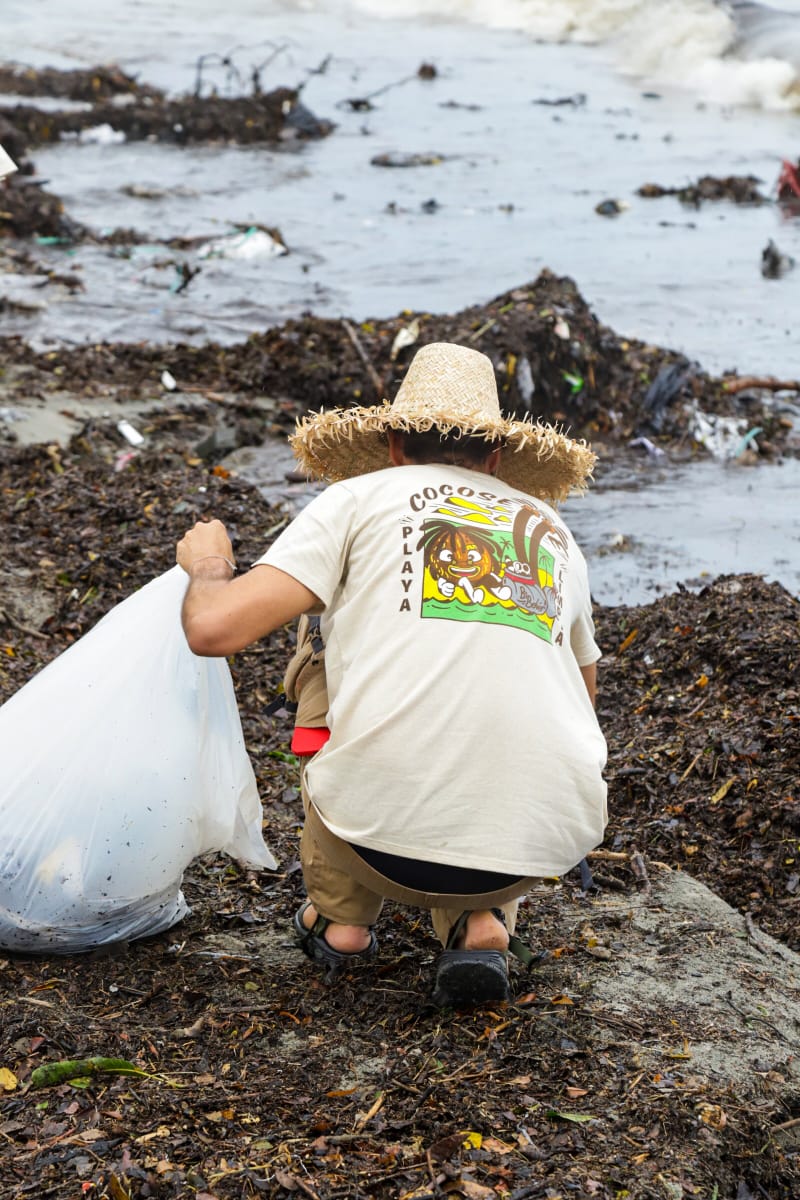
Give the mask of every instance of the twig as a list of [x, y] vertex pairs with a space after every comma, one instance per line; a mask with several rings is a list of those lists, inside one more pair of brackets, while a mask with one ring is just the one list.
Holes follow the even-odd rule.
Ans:
[[699, 751], [695, 756], [680, 778], [678, 782], [680, 784], [687, 778], [703, 755], [703, 751]]
[[766, 950], [759, 942], [758, 932], [754, 924], [751, 913], [748, 910], [744, 915], [745, 924], [747, 932], [747, 941], [760, 953], [765, 954]]
[[630, 866], [637, 883], [643, 891], [648, 895], [651, 891], [651, 885], [644, 858], [636, 848], [633, 848], [630, 858]]
[[777, 1125], [773, 1126], [773, 1131], [781, 1131], [790, 1129], [800, 1125], [800, 1117], [798, 1117]]
[[776, 391], [783, 390], [800, 391], [800, 381], [781, 381], [771, 377], [761, 377], [747, 376], [727, 379], [723, 381], [723, 390], [730, 395], [752, 388], [758, 388]]
[[[590, 851], [586, 857], [594, 860], [625, 863], [630, 861], [630, 857], [627, 853], [598, 849], [599, 850]], [[672, 867], [667, 863], [657, 860], [648, 860], [651, 867], [671, 871]]]
[[371, 100], [376, 97], [381, 95], [393, 88], [404, 85], [418, 78], [417, 73], [389, 83], [362, 97], [351, 98], [340, 102], [336, 107], [342, 107], [348, 104], [353, 111], [368, 111], [372, 109]]
[[378, 398], [380, 401], [383, 391], [383, 383], [373, 365], [362, 345], [355, 330], [352, 326], [346, 319], [342, 319], [342, 324], [352, 343], [363, 363], [369, 375], [375, 389]]
[[488, 320], [469, 336], [470, 343], [474, 343], [481, 338], [483, 334], [487, 332], [496, 322], [496, 317], [493, 317]]
[[0, 608], [0, 625], [4, 622], [21, 632], [42, 640], [49, 640], [50, 635], [37, 630], [19, 621], [6, 610]]
[[354, 1128], [355, 1131], [361, 1131], [377, 1113], [383, 1105], [385, 1100], [385, 1094], [381, 1091], [368, 1111], [357, 1118]]

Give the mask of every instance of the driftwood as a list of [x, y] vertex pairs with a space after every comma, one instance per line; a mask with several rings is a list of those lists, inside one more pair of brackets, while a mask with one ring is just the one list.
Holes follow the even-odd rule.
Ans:
[[800, 381], [794, 380], [783, 381], [770, 377], [745, 376], [741, 377], [736, 376], [723, 380], [723, 389], [726, 393], [735, 394], [750, 389], [760, 389], [776, 391], [800, 391]]

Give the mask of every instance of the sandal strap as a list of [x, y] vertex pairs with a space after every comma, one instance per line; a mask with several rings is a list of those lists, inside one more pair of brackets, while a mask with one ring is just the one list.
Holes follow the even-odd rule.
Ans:
[[445, 950], [451, 950], [456, 948], [456, 943], [460, 935], [464, 931], [469, 917], [473, 910], [464, 910], [459, 916], [450, 929], [445, 946]]
[[[519, 938], [515, 935], [510, 935], [507, 953], [511, 953], [529, 970], [535, 965], [549, 956], [547, 951], [542, 951], [535, 953]], [[451, 950], [456, 948], [456, 942], [463, 931], [470, 915], [473, 910], [466, 910], [460, 914], [450, 930], [446, 944], [445, 949]], [[491, 908], [491, 913], [506, 927], [505, 914], [501, 908]]]

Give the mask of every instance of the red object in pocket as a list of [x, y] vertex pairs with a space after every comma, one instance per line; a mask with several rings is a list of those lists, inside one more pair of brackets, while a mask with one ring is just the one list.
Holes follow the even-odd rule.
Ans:
[[297, 726], [294, 730], [291, 745], [292, 752], [300, 756], [309, 756], [314, 754], [330, 739], [330, 730], [326, 727], [303, 727]]

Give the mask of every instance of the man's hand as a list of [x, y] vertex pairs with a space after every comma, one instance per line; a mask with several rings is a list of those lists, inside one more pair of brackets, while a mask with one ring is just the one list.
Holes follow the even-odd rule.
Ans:
[[263, 564], [234, 579], [231, 575], [233, 549], [223, 523], [217, 519], [198, 523], [178, 542], [176, 558], [190, 578], [182, 609], [182, 623], [189, 646], [196, 655], [212, 657], [223, 657], [240, 650], [309, 609], [322, 607], [315, 594], [291, 576], [269, 565]]
[[186, 533], [176, 547], [176, 561], [188, 574], [192, 575], [192, 565], [203, 559], [225, 560], [234, 566], [233, 548], [223, 523], [217, 519], [197, 522], [191, 530]]

